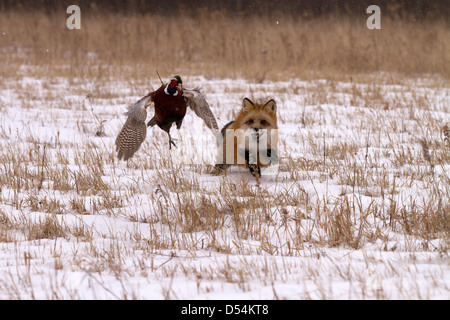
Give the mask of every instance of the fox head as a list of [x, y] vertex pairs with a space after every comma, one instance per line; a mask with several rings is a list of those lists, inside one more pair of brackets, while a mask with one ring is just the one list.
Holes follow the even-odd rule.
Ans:
[[277, 107], [275, 101], [272, 99], [264, 104], [254, 103], [249, 98], [244, 98], [242, 105], [242, 109], [236, 121], [241, 129], [252, 129], [255, 131], [262, 129], [268, 130], [277, 128], [277, 122], [276, 115]]

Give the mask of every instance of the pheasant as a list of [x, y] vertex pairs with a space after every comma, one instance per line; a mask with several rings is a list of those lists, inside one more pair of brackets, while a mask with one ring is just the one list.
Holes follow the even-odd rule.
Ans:
[[[174, 122], [178, 130], [180, 129], [188, 107], [192, 109], [197, 116], [201, 118], [209, 129], [217, 136], [219, 131], [217, 123], [208, 103], [198, 87], [191, 90], [183, 88], [180, 76], [174, 76], [168, 84], [162, 84], [160, 88], [155, 91], [149, 93], [128, 107], [128, 111], [125, 113], [128, 117], [117, 137], [115, 142], [117, 154], [119, 159], [127, 160], [131, 158], [140, 147], [146, 137], [147, 127], [156, 125], [167, 133], [169, 137], [169, 150], [172, 146], [176, 146], [170, 134], [170, 130]], [[155, 112], [154, 117], [146, 124], [147, 113], [146, 108], [151, 105], [154, 105]]]

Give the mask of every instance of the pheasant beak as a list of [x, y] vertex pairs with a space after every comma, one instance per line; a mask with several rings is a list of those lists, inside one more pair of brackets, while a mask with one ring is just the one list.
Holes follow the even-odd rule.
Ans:
[[183, 88], [181, 83], [177, 85], [177, 87], [181, 92]]

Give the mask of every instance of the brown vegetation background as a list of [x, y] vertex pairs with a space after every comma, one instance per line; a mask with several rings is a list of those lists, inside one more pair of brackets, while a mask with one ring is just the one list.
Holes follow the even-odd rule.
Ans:
[[[154, 77], [157, 68], [164, 77], [176, 73], [214, 77], [245, 78], [257, 81], [297, 78], [347, 78], [380, 72], [388, 72], [399, 77], [435, 76], [448, 78], [450, 73], [450, 25], [448, 19], [449, 7], [447, 1], [376, 1], [372, 3], [366, 1], [188, 1], [78, 1], [81, 11], [81, 30], [70, 30], [65, 26], [68, 15], [65, 10], [74, 1], [18, 1], [0, 0], [1, 76], [14, 76], [26, 63], [40, 66], [32, 71], [52, 76], [142, 78]], [[366, 26], [368, 15], [365, 9], [371, 4], [378, 4], [381, 9], [381, 30], [369, 30]]]

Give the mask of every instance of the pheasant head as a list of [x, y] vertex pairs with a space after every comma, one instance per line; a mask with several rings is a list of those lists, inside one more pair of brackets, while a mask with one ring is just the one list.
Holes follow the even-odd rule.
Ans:
[[177, 96], [179, 92], [182, 93], [182, 81], [180, 77], [181, 76], [175, 75], [171, 80], [166, 86], [164, 90], [167, 95], [173, 96]]

